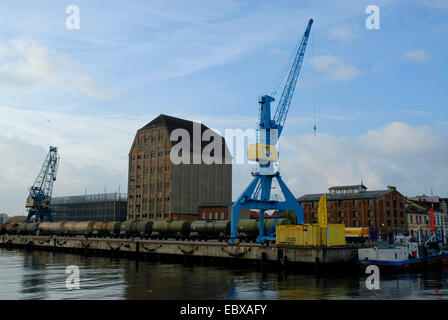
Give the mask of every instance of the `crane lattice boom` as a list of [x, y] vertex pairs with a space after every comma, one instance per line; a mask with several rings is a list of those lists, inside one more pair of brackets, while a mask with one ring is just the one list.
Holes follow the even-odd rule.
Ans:
[[307, 27], [302, 38], [301, 42], [296, 54], [284, 88], [276, 110], [273, 119], [275, 126], [278, 130], [278, 135], [279, 137], [284, 126], [289, 109], [296, 86], [296, 85], [301, 68], [310, 33], [312, 24], [313, 24], [313, 19], [310, 19]]
[[30, 189], [29, 195], [27, 199], [26, 206], [28, 210], [28, 214], [27, 221], [30, 221], [33, 216], [35, 216], [35, 221], [43, 220], [45, 216], [50, 221], [52, 220], [50, 206], [53, 188], [53, 184], [56, 179], [56, 175], [60, 158], [58, 155], [57, 148], [50, 146], [50, 149], [39, 173], [33, 185]]

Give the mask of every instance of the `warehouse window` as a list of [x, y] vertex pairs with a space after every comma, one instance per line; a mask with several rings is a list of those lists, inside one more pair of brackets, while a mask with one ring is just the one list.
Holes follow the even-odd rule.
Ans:
[[368, 204], [369, 206], [373, 205], [373, 199], [368, 199]]
[[368, 221], [369, 227], [373, 227], [374, 223], [373, 220], [370, 220]]
[[342, 211], [339, 212], [339, 217], [342, 218], [344, 217], [344, 212]]
[[353, 200], [354, 207], [355, 206], [359, 205], [358, 204], [358, 200]]
[[312, 207], [313, 209], [317, 208], [317, 201], [313, 201], [312, 203]]
[[202, 219], [205, 220], [206, 218], [206, 214], [204, 211], [202, 214]]
[[224, 212], [222, 212], [221, 215], [221, 219], [222, 219], [226, 218], [224, 216]]
[[215, 220], [219, 219], [218, 218], [218, 212], [215, 212]]
[[368, 212], [368, 216], [370, 217], [374, 217], [372, 216], [374, 215], [372, 210], [369, 210]]
[[357, 227], [359, 226], [359, 220], [354, 220], [354, 226]]
[[343, 220], [339, 220], [339, 224], [344, 224], [344, 221]]
[[317, 219], [317, 214], [315, 211], [313, 214], [312, 212], [313, 219]]
[[209, 219], [212, 219], [212, 214], [213, 213], [209, 212]]
[[339, 200], [339, 207], [343, 207], [343, 200]]
[[359, 215], [358, 211], [354, 211], [353, 214], [354, 217], [358, 217]]

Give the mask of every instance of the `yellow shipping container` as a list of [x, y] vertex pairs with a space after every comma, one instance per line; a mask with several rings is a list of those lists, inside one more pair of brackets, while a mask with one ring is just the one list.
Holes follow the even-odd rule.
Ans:
[[[302, 246], [326, 246], [326, 228], [321, 228], [316, 224], [305, 224], [303, 225], [287, 225], [277, 226], [276, 233], [276, 245]], [[329, 224], [330, 239], [329, 237], [329, 246], [334, 246], [345, 245], [345, 226], [342, 224]]]
[[[337, 246], [346, 245], [345, 230], [345, 225], [343, 224], [329, 224], [329, 246]], [[322, 245], [325, 246], [327, 245], [326, 234], [326, 230], [325, 228], [321, 228], [321, 233]]]

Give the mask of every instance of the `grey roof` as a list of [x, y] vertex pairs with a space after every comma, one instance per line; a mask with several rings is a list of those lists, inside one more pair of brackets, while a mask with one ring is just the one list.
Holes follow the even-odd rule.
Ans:
[[367, 189], [367, 187], [366, 187], [362, 184], [358, 185], [352, 185], [338, 186], [334, 186], [329, 188], [329, 190], [336, 189], [342, 189], [357, 188], [362, 187], [363, 189]]
[[[375, 191], [368, 191], [356, 193], [348, 194], [327, 194], [327, 201], [336, 200], [344, 200], [367, 199], [376, 199], [391, 192], [393, 190], [377, 190]], [[323, 194], [308, 194], [304, 195], [296, 199], [299, 201], [318, 201]]]

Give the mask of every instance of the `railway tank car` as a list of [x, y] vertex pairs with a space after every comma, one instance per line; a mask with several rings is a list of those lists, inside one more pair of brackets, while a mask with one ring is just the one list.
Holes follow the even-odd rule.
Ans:
[[[259, 234], [259, 219], [243, 219], [238, 222], [237, 229], [237, 234], [238, 238], [242, 241], [255, 241]], [[264, 219], [264, 230], [269, 230], [273, 226], [275, 219]], [[277, 224], [278, 225], [292, 225], [290, 219], [286, 218], [279, 218]]]
[[94, 224], [94, 229], [92, 233], [93, 237], [117, 237], [120, 235], [120, 231], [121, 223], [117, 222], [98, 222]]
[[[229, 239], [231, 224], [230, 220], [196, 220], [192, 222], [182, 220], [170, 221], [156, 221], [146, 220], [144, 221], [108, 222], [85, 221], [81, 222], [70, 221], [58, 222], [24, 223], [8, 223], [0, 224], [0, 233], [5, 234], [59, 236], [77, 237], [75, 236], [94, 237], [131, 238], [169, 240], [167, 239], [186, 240], [196, 240], [203, 241], [212, 240], [225, 241]], [[237, 226], [237, 237], [242, 241], [255, 241], [259, 233], [259, 219], [241, 219]], [[278, 219], [277, 225], [287, 225], [294, 224], [286, 216]], [[265, 230], [269, 230], [273, 225], [275, 219], [265, 219]]]
[[191, 240], [210, 240], [215, 239], [220, 241], [227, 240], [230, 235], [230, 220], [196, 220], [191, 223], [191, 227], [190, 236]]
[[190, 234], [191, 224], [189, 221], [177, 221], [154, 221], [152, 228], [151, 238], [164, 239], [174, 238], [177, 240], [186, 240], [190, 238]]

